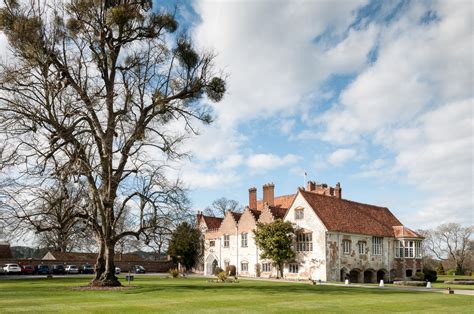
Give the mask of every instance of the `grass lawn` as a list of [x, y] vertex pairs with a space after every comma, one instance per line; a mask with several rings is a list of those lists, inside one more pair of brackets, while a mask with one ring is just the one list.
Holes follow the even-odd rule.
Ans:
[[210, 283], [204, 278], [167, 279], [156, 276], [141, 276], [137, 275], [133, 284], [136, 288], [118, 291], [80, 291], [73, 288], [86, 285], [89, 278], [77, 276], [65, 278], [41, 279], [0, 280], [0, 313], [16, 312], [63, 312], [72, 313], [95, 312], [105, 313], [132, 312], [142, 313], [146, 312], [219, 313], [284, 312], [288, 313], [309, 312], [341, 312], [354, 313], [383, 312], [472, 313], [474, 302], [473, 296], [451, 295], [429, 292], [415, 292], [328, 286], [312, 286], [306, 283], [291, 283], [243, 280], [238, 283], [220, 284]]
[[442, 275], [438, 275], [438, 277], [437, 282], [432, 284], [433, 288], [447, 288], [449, 287], [453, 289], [457, 289], [474, 290], [474, 285], [460, 285], [450, 284], [446, 284], [443, 282], [449, 280], [451, 281], [455, 279], [474, 279], [474, 277], [472, 276], [463, 276], [459, 275], [455, 276]]

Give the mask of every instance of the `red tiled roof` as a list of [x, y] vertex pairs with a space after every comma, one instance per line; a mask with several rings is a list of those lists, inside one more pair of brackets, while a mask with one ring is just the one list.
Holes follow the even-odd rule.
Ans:
[[3, 245], [0, 245], [0, 258], [5, 259], [7, 259], [12, 258], [12, 254], [11, 252], [10, 245], [6, 244], [6, 245], [1, 244]]
[[277, 207], [273, 206], [269, 206], [269, 208], [271, 212], [275, 219], [283, 219], [287, 212], [288, 208]]
[[251, 213], [252, 213], [256, 220], [258, 220], [261, 214], [261, 211], [253, 209], [249, 209]]
[[303, 196], [318, 216], [329, 231], [343, 232], [379, 236], [385, 236], [394, 237], [393, 226], [402, 226], [401, 222], [390, 212], [388, 208], [359, 203], [330, 196], [321, 195], [311, 192], [300, 190], [301, 195]]
[[412, 230], [404, 226], [393, 226], [393, 231], [396, 238], [424, 238], [424, 237]]
[[[289, 194], [291, 195], [287, 195], [279, 196], [274, 198], [274, 206], [276, 207], [289, 208], [291, 205], [293, 201], [296, 196], [296, 194]], [[264, 206], [264, 204], [263, 200], [258, 200], [257, 203], [257, 210], [262, 210]]]
[[206, 224], [208, 229], [218, 229], [220, 226], [223, 220], [223, 218], [207, 216], [202, 215], [204, 216], [202, 216]]

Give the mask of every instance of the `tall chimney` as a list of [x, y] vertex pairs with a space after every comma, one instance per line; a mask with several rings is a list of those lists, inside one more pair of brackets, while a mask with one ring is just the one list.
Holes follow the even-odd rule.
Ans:
[[249, 208], [252, 209], [257, 209], [257, 190], [255, 187], [251, 187], [250, 189], [249, 187]]
[[273, 206], [274, 204], [274, 184], [272, 183], [268, 183], [264, 185], [263, 186], [263, 203], [268, 203], [269, 206]]
[[308, 181], [307, 184], [307, 191], [315, 191], [316, 189], [316, 185], [315, 181]]
[[336, 197], [340, 199], [342, 198], [342, 189], [340, 185], [340, 182], [337, 182], [335, 190], [335, 197]]

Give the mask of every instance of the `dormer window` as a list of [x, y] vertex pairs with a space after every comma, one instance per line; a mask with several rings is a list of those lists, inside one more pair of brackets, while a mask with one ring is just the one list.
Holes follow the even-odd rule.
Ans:
[[299, 220], [304, 218], [304, 208], [296, 208], [295, 211], [295, 220]]

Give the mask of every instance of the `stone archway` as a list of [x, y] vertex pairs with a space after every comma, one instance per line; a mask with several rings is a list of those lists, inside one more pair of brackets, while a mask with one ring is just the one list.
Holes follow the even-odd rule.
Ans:
[[360, 282], [360, 278], [361, 272], [359, 269], [352, 269], [349, 273], [349, 279], [351, 283], [356, 283]]
[[381, 281], [379, 280], [384, 280], [384, 282], [388, 282], [388, 273], [385, 269], [381, 269], [377, 271], [376, 275], [377, 277], [376, 282], [378, 283]]
[[391, 269], [390, 272], [390, 276], [389, 281], [392, 282], [397, 278], [397, 270], [395, 269]]
[[363, 282], [366, 283], [375, 283], [376, 281], [376, 274], [375, 270], [372, 269], [368, 269], [364, 271]]
[[350, 276], [348, 272], [345, 268], [341, 268], [340, 271], [340, 281], [343, 282], [347, 279], [350, 279]]
[[208, 275], [212, 275], [213, 274], [216, 267], [218, 267], [218, 262], [217, 257], [213, 256], [215, 255], [210, 254], [206, 259], [206, 270], [205, 268], [206, 273], [204, 274]]

